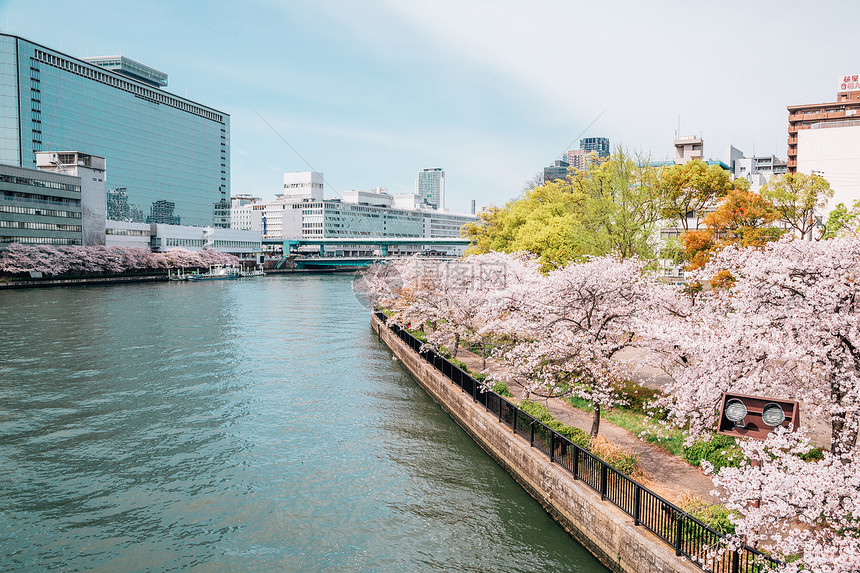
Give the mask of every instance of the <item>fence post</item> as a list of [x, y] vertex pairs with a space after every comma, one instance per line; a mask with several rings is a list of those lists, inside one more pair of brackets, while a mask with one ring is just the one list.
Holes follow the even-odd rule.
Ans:
[[551, 463], [555, 462], [554, 450], [555, 446], [555, 432], [551, 430], [550, 433], [550, 441], [549, 445], [550, 455], [550, 461]]
[[516, 434], [517, 422], [517, 413], [518, 409], [515, 407], [513, 410], [512, 424], [512, 428], [515, 434]]
[[535, 424], [535, 422], [533, 419], [530, 424], [530, 447], [534, 447]]
[[641, 488], [638, 483], [634, 483], [634, 506], [633, 510], [634, 524], [636, 526], [640, 525], [640, 521], [641, 511], [640, 507], [641, 503]]
[[675, 546], [676, 552], [676, 556], [682, 556], [682, 543], [683, 523], [684, 515], [680, 513], [676, 512], [676, 541]]
[[497, 401], [498, 405], [498, 420], [501, 424], [502, 420], [502, 408], [503, 400], [501, 396], [497, 394], [496, 395], [498, 399]]
[[601, 465], [600, 488], [601, 500], [605, 500], [607, 488], [607, 465], [602, 460], [600, 461]]
[[572, 444], [573, 454], [572, 472], [575, 479], [579, 479], [579, 457], [580, 449], [577, 444]]
[[731, 573], [740, 573], [740, 555], [741, 549], [739, 548], [733, 552], [731, 569]]

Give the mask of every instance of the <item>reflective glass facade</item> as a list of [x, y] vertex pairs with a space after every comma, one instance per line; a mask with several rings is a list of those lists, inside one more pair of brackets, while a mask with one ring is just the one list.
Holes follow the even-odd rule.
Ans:
[[105, 157], [107, 161], [106, 199], [109, 219], [157, 223], [228, 227], [230, 218], [223, 215], [230, 198], [229, 115], [17, 37], [0, 34], [0, 162], [25, 167], [35, 166], [35, 151], [76, 150]]

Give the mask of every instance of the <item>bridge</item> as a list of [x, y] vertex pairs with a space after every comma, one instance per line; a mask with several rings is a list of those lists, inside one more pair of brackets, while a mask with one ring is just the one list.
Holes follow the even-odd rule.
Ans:
[[[319, 256], [297, 258], [295, 262], [297, 269], [343, 269], [363, 267], [377, 262], [381, 262], [395, 258], [389, 256], [389, 247], [406, 246], [427, 246], [432, 247], [465, 246], [469, 245], [469, 240], [461, 237], [435, 238], [417, 237], [348, 237], [342, 238], [327, 237], [312, 239], [262, 239], [263, 245], [280, 246], [285, 256], [290, 253], [298, 251], [299, 247], [306, 246], [319, 246]], [[378, 253], [365, 256], [326, 256], [326, 246], [346, 246], [354, 246], [378, 247]]]

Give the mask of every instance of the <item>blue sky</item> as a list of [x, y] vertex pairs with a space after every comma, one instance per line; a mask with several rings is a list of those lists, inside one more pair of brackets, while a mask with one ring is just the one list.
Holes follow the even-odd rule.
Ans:
[[519, 195], [525, 182], [583, 136], [607, 136], [616, 145], [660, 159], [671, 157], [675, 130], [705, 137], [705, 155], [722, 158], [729, 143], [748, 153], [786, 155], [787, 105], [833, 101], [840, 76], [860, 72], [860, 45], [852, 28], [860, 15], [860, 3], [827, 1], [643, 2], [552, 0], [525, 2], [375, 0], [253, 1], [40, 2], [37, 10], [29, 0], [0, 0], [0, 28], [75, 56], [125, 55], [170, 74], [168, 90], [231, 114], [232, 192], [272, 198], [281, 186], [283, 172], [309, 169], [278, 133], [316, 170], [325, 173], [329, 197], [345, 190], [384, 186], [392, 192], [411, 192], [418, 169], [429, 167], [445, 168], [449, 209], [465, 212], [474, 198], [479, 206], [503, 203]]

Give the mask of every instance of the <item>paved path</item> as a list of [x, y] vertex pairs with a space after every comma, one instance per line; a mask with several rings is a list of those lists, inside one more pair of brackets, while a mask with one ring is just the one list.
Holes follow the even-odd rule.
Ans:
[[[698, 468], [654, 445], [641, 440], [629, 431], [601, 420], [599, 433], [624, 449], [637, 453], [640, 457], [639, 466], [645, 478], [638, 481], [659, 495], [676, 503], [686, 496], [694, 496], [713, 503], [720, 500], [710, 494], [715, 489], [710, 479]], [[577, 427], [587, 432], [591, 430], [592, 414], [584, 412], [559, 399], [553, 398], [547, 400], [547, 406], [553, 417], [568, 425]], [[470, 369], [477, 372], [482, 370], [481, 357], [461, 349], [456, 357], [466, 363]], [[517, 400], [522, 399], [521, 390], [512, 386], [510, 390]], [[498, 366], [491, 361], [487, 362], [490, 372], [499, 370]]]

